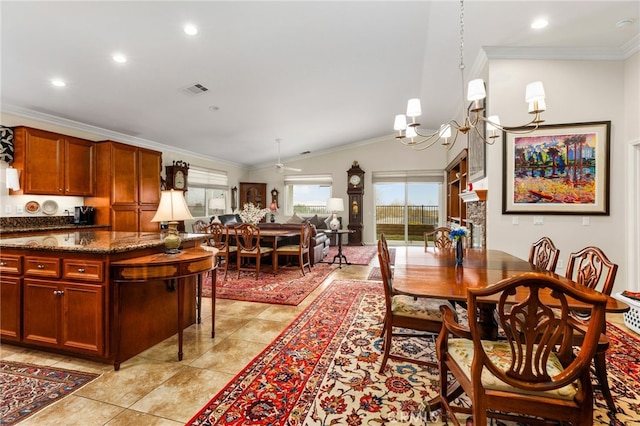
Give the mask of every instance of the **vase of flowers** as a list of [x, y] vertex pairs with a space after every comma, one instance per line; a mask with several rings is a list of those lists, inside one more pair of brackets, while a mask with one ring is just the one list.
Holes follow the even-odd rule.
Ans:
[[243, 222], [252, 224], [256, 225], [269, 213], [269, 209], [262, 209], [252, 203], [245, 203], [243, 207], [239, 214]]
[[462, 265], [464, 257], [463, 237], [464, 238], [468, 236], [468, 232], [467, 228], [463, 226], [459, 226], [451, 229], [450, 233], [450, 237], [454, 244], [455, 249], [456, 265]]

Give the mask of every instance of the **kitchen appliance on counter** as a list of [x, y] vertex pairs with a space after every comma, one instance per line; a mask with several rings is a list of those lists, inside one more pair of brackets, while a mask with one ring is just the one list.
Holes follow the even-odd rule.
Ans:
[[76, 206], [74, 214], [74, 224], [79, 225], [94, 225], [94, 215], [95, 211], [93, 206]]

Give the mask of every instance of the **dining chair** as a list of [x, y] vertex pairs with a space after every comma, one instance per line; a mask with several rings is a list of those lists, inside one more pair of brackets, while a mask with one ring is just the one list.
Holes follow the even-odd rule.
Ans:
[[541, 238], [531, 245], [529, 256], [529, 262], [542, 269], [552, 272], [554, 272], [559, 258], [560, 250], [556, 248], [554, 244], [550, 238], [545, 236]]
[[[396, 294], [393, 287], [391, 268], [388, 258], [384, 253], [383, 240], [383, 233], [378, 243], [378, 255], [385, 297], [385, 311], [382, 335], [384, 339], [383, 348], [383, 357], [379, 371], [381, 374], [385, 369], [388, 359], [394, 359], [399, 361], [408, 362], [435, 367], [436, 363], [392, 353], [392, 337], [432, 337], [439, 332], [442, 326], [442, 314], [440, 310], [440, 305], [446, 305], [453, 309], [452, 305], [445, 300], [440, 300], [425, 298], [416, 298], [411, 296]], [[410, 329], [403, 333], [393, 333], [393, 327]], [[428, 332], [428, 335], [417, 335], [409, 330]]]
[[[600, 247], [588, 246], [577, 252], [569, 255], [565, 277], [606, 295], [610, 296], [612, 291], [617, 271], [618, 265], [610, 261]], [[599, 387], [610, 411], [615, 412], [616, 408], [609, 386], [606, 370], [606, 352], [609, 346], [609, 341], [606, 335], [606, 322], [602, 329], [603, 334], [598, 345], [594, 358], [595, 374], [598, 380]], [[584, 324], [590, 322], [589, 316], [579, 312], [572, 312], [573, 316]], [[573, 340], [574, 346], [582, 347], [583, 343], [583, 333], [576, 333]]]
[[[437, 340], [440, 380], [440, 399], [444, 415], [459, 426], [455, 413], [472, 414], [474, 425], [486, 425], [489, 417], [529, 424], [534, 419], [554, 420], [580, 426], [593, 424], [593, 391], [590, 378], [590, 362], [595, 352], [604, 322], [607, 297], [596, 292], [586, 292], [542, 272], [529, 272], [505, 279], [489, 287], [469, 289], [467, 295], [469, 310], [473, 312], [488, 298], [497, 302], [496, 319], [505, 332], [504, 340], [481, 340], [481, 324], [470, 320], [468, 328], [460, 326], [455, 320], [453, 311], [448, 307], [443, 307], [443, 326]], [[576, 322], [570, 314], [570, 300], [577, 300], [591, 311], [591, 321], [586, 328], [575, 328]], [[574, 355], [570, 334], [574, 329], [585, 331], [583, 348]], [[453, 391], [457, 384], [470, 400], [463, 406], [457, 404], [459, 393]]]
[[452, 248], [452, 241], [450, 238], [450, 228], [444, 227], [439, 227], [434, 230], [430, 232], [425, 232], [424, 235], [425, 250], [426, 252], [429, 246], [429, 242], [433, 242], [433, 247], [441, 249]]
[[312, 229], [310, 222], [306, 221], [301, 226], [299, 241], [299, 244], [291, 244], [277, 247], [274, 253], [274, 271], [277, 271], [278, 265], [278, 256], [282, 255], [289, 256], [298, 256], [298, 260], [303, 277], [305, 274], [304, 266], [308, 267], [309, 272], [311, 272], [310, 253], [310, 245]]
[[[260, 246], [260, 228], [250, 223], [243, 223], [235, 228], [237, 249], [237, 262], [238, 278], [240, 278], [241, 271], [255, 271], [255, 280], [259, 278], [261, 257], [272, 254], [273, 248]], [[243, 266], [243, 259], [254, 259], [255, 263], [254, 266]]]
[[230, 258], [237, 253], [237, 246], [230, 244], [229, 231], [228, 227], [219, 223], [215, 222], [205, 227], [204, 232], [207, 235], [205, 241], [206, 246], [215, 248], [219, 251], [217, 253], [218, 265], [219, 267], [222, 260], [224, 267], [224, 280], [226, 280]]
[[198, 219], [192, 223], [192, 232], [200, 234], [205, 232], [205, 227], [206, 229], [207, 223], [206, 222], [200, 219]]
[[391, 264], [391, 259], [387, 241], [384, 233], [381, 233], [380, 236], [381, 247], [382, 251], [379, 253], [382, 253], [384, 257], [384, 261], [389, 265], [389, 276], [393, 277], [393, 267]]

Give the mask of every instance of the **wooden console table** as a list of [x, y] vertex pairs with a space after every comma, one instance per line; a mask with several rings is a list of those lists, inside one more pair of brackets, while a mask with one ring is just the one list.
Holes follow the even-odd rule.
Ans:
[[[131, 313], [132, 309], [127, 309], [127, 319], [123, 318], [123, 304], [133, 302], [128, 299], [126, 290], [133, 286], [140, 284], [150, 287], [139, 290], [143, 297], [135, 298], [134, 302], [153, 305], [154, 298], [144, 299], [145, 294], [153, 292], [157, 295], [157, 282], [164, 282], [166, 287], [164, 293], [168, 296], [176, 292], [177, 307], [178, 360], [182, 360], [183, 333], [184, 323], [185, 288], [188, 278], [195, 277], [198, 281], [198, 309], [200, 309], [201, 285], [202, 277], [210, 271], [212, 275], [212, 338], [215, 330], [215, 289], [216, 275], [215, 260], [216, 250], [205, 250], [199, 247], [184, 250], [176, 254], [159, 253], [117, 261], [111, 263], [112, 281], [116, 285], [114, 317], [115, 333], [114, 345], [115, 352], [114, 369], [119, 371], [120, 363], [139, 352], [139, 348], [131, 348], [132, 344], [123, 342], [123, 337], [131, 327], [136, 328], [135, 332], [129, 332], [127, 342], [135, 340], [138, 333], [141, 337], [146, 331], [145, 326], [152, 327], [155, 320], [160, 320], [163, 313], [162, 309], [154, 311], [152, 306], [136, 315]], [[150, 314], [158, 316], [155, 318], [141, 318]]]

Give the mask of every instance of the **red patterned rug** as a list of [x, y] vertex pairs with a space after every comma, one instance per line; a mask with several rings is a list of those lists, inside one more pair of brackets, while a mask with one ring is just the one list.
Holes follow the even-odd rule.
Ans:
[[[277, 276], [273, 274], [271, 266], [267, 266], [261, 270], [258, 281], [254, 273], [242, 272], [238, 280], [236, 270], [228, 270], [227, 280], [223, 280], [223, 274], [217, 273], [216, 298], [286, 305], [298, 305], [314, 290], [319, 286], [336, 267], [332, 265], [319, 263], [313, 266], [310, 273], [306, 272], [304, 278], [299, 267], [279, 267]], [[211, 297], [211, 281], [208, 277], [203, 284], [203, 297]]]
[[[377, 254], [377, 246], [349, 246], [343, 245], [342, 251], [349, 263], [355, 265], [368, 265]], [[326, 262], [332, 262], [338, 251], [338, 246], [330, 246], [328, 254], [324, 260]]]
[[11, 425], [21, 421], [50, 404], [63, 398], [98, 377], [98, 374], [94, 374], [49, 367], [6, 361], [0, 361], [0, 425]]
[[[234, 425], [308, 425], [439, 424], [428, 411], [425, 401], [436, 395], [438, 387], [438, 371], [407, 363], [390, 360], [383, 375], [377, 372], [381, 356], [381, 334], [384, 305], [382, 290], [377, 282], [336, 280], [267, 348], [249, 364], [195, 416], [186, 424], [191, 425], [229, 424]], [[596, 393], [594, 424], [620, 426], [635, 423], [640, 419], [640, 378], [638, 364], [640, 360], [640, 340], [609, 324], [609, 333], [612, 343], [609, 365], [612, 390], [618, 406], [617, 418], [608, 418], [605, 401]], [[423, 338], [409, 338], [397, 343], [394, 348], [414, 357], [435, 358], [434, 342]]]

